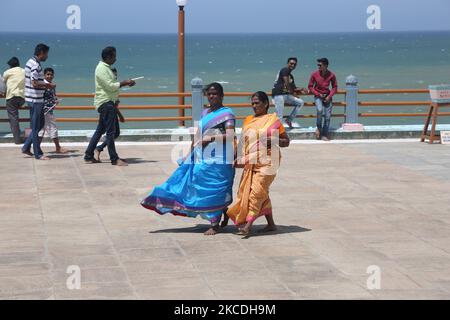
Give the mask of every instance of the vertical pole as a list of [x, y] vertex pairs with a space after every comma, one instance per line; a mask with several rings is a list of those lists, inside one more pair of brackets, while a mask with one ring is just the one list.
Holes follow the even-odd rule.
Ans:
[[194, 127], [198, 126], [198, 124], [201, 118], [201, 114], [204, 107], [204, 103], [203, 101], [204, 97], [203, 92], [203, 83], [202, 79], [198, 78], [194, 78], [191, 82], [192, 98], [192, 119], [193, 123], [192, 126]]
[[[178, 29], [178, 36], [179, 34], [178, 41], [178, 93], [185, 93], [185, 14], [184, 7], [180, 5], [179, 9], [179, 13], [178, 20], [179, 24]], [[179, 100], [179, 105], [185, 105], [185, 97], [180, 95]], [[179, 117], [185, 117], [185, 112], [183, 108], [179, 108]], [[179, 121], [179, 126], [184, 127], [186, 123], [182, 120]]]
[[358, 123], [359, 112], [358, 103], [358, 93], [359, 89], [358, 84], [358, 80], [355, 76], [351, 75], [346, 78], [346, 106], [345, 111], [346, 117], [345, 122], [350, 124], [354, 123]]

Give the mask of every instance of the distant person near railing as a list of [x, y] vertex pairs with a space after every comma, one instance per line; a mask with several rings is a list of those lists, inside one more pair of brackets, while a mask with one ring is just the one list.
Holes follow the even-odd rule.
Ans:
[[[287, 66], [281, 69], [277, 76], [272, 90], [272, 94], [274, 101], [277, 115], [283, 123], [288, 125], [291, 128], [300, 126], [294, 121], [300, 109], [304, 106], [304, 101], [301, 99], [294, 96], [294, 94], [303, 94], [308, 93], [306, 89], [297, 87], [292, 73], [296, 68], [298, 63], [298, 58], [292, 57], [287, 60]], [[294, 106], [295, 107], [285, 122], [283, 116], [285, 103], [286, 104]]]
[[6, 108], [8, 115], [11, 130], [16, 144], [21, 144], [25, 141], [20, 135], [19, 110], [25, 103], [25, 70], [20, 67], [20, 63], [18, 57], [13, 57], [6, 63], [9, 65], [9, 69], [4, 72], [3, 77], [6, 87], [6, 91], [4, 96], [6, 99]]
[[[329, 130], [332, 112], [332, 99], [338, 88], [336, 77], [334, 73], [328, 70], [329, 62], [328, 58], [321, 58], [317, 60], [319, 70], [312, 73], [308, 87], [309, 91], [314, 95], [315, 102], [317, 110], [317, 128], [315, 133], [317, 140], [321, 139], [325, 141], [329, 141]], [[331, 84], [331, 90], [329, 89]]]

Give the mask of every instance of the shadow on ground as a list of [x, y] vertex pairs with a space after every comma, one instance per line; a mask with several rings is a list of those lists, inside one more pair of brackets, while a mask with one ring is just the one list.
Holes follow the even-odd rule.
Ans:
[[128, 159], [123, 159], [129, 164], [133, 164], [150, 163], [157, 163], [160, 161], [146, 160], [145, 160], [141, 158], [126, 158]]
[[58, 153], [54, 151], [50, 152], [47, 152], [47, 156], [51, 159], [60, 159], [73, 158], [77, 158], [81, 156], [80, 150], [67, 150], [67, 152], [63, 154], [62, 153]]
[[[308, 229], [297, 226], [290, 226], [278, 225], [276, 231], [264, 233], [257, 233], [266, 226], [255, 226], [252, 233], [249, 237], [265, 236], [285, 234], [300, 233], [313, 231], [310, 229]], [[194, 227], [166, 229], [148, 232], [152, 234], [171, 233], [175, 234], [190, 233], [203, 233], [210, 228], [210, 225], [198, 225]], [[237, 233], [237, 227], [229, 226], [220, 230], [220, 233], [225, 234], [233, 234]], [[243, 238], [248, 238], [247, 236]]]

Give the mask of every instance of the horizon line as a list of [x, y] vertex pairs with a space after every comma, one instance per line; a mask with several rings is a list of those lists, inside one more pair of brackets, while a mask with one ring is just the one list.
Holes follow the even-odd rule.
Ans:
[[[321, 31], [299, 32], [194, 32], [186, 33], [186, 36], [193, 35], [279, 35], [320, 34], [370, 34], [393, 33], [411, 33], [422, 32], [426, 33], [441, 32], [450, 32], [450, 28], [445, 30], [373, 30], [351, 31]], [[0, 34], [47, 34], [70, 35], [172, 35], [177, 36], [178, 32], [95, 32], [85, 31], [68, 30], [64, 31], [0, 31]]]

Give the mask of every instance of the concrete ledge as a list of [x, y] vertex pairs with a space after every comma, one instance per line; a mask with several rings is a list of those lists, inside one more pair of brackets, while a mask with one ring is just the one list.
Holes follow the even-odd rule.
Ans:
[[[418, 138], [421, 136], [423, 125], [398, 125], [394, 126], [366, 126], [364, 131], [358, 132], [346, 132], [341, 129], [332, 129], [330, 135], [332, 139], [339, 139], [343, 140], [350, 139], [397, 139]], [[148, 142], [164, 142], [187, 141], [191, 139], [190, 128], [184, 129], [127, 129], [121, 130], [121, 135], [117, 141]], [[61, 142], [88, 142], [95, 130], [60, 130], [59, 133]], [[289, 130], [288, 133], [291, 139], [300, 140], [315, 139], [315, 128], [309, 127]], [[0, 143], [13, 143], [13, 138], [11, 133], [0, 133]], [[437, 126], [437, 131], [450, 130], [450, 125], [446, 124]], [[241, 129], [237, 128], [237, 133], [241, 134]]]

